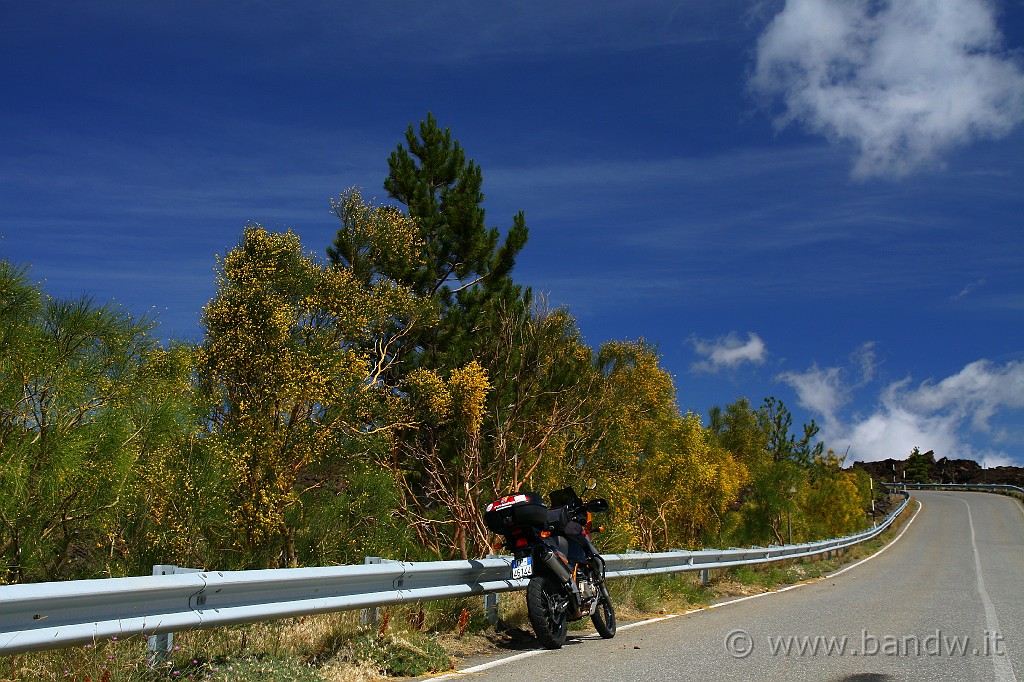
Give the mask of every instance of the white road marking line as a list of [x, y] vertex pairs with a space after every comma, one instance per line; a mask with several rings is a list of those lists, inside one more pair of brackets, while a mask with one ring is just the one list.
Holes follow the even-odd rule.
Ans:
[[641, 626], [689, 614], [693, 612], [692, 611], [681, 614], [669, 614], [662, 616], [628, 624], [617, 627], [617, 632], [619, 632]]
[[[971, 544], [973, 549], [977, 581], [977, 587], [984, 609], [988, 632], [995, 633], [1002, 633], [994, 606], [986, 590], [983, 577], [979, 551], [976, 542], [976, 536], [970, 504], [965, 500], [959, 499], [967, 507], [971, 538]], [[1009, 660], [1009, 651], [1003, 656], [990, 651], [996, 682], [1016, 682], [1017, 679]]]
[[525, 652], [456, 671], [441, 676], [428, 678], [431, 680], [443, 680], [455, 678], [460, 676], [479, 672], [508, 663], [549, 652], [552, 650], [542, 649]]
[[703, 609], [698, 609], [698, 611], [703, 610], [710, 610], [746, 601], [760, 598], [792, 590], [814, 583], [796, 583], [778, 589], [741, 597], [722, 602], [712, 604]]

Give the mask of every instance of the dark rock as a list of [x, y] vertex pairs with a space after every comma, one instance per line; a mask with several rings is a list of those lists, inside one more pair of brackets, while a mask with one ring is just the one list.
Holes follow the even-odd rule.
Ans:
[[[934, 483], [985, 484], [998, 484], [1024, 486], [1024, 468], [1010, 466], [983, 468], [973, 460], [943, 458], [932, 463], [929, 473], [929, 481]], [[872, 462], [854, 462], [852, 468], [859, 468], [869, 473], [874, 479], [884, 482], [904, 482], [904, 472], [907, 462], [903, 460], [886, 459]]]

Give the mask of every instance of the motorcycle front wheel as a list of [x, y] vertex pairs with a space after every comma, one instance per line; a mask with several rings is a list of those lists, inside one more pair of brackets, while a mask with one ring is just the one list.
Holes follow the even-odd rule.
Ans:
[[591, 617], [593, 623], [595, 628], [602, 638], [613, 638], [616, 633], [616, 623], [614, 607], [608, 594], [607, 589], [602, 587], [602, 595], [599, 602], [598, 607]]
[[530, 580], [527, 591], [528, 616], [537, 638], [543, 646], [549, 649], [560, 649], [565, 640], [567, 632], [566, 597], [563, 593], [562, 588], [547, 578], [538, 576]]

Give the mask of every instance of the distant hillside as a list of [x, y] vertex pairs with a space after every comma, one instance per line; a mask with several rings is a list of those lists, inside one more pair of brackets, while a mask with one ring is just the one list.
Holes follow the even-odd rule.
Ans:
[[[939, 483], [978, 483], [1015, 485], [1024, 487], [1024, 468], [1008, 466], [984, 469], [974, 460], [951, 459], [944, 458], [928, 463], [928, 482]], [[882, 461], [866, 462], [854, 461], [852, 468], [866, 470], [874, 479], [889, 482], [894, 480], [911, 482], [911, 474], [907, 472], [905, 480], [903, 471], [907, 471], [908, 460], [887, 459]]]

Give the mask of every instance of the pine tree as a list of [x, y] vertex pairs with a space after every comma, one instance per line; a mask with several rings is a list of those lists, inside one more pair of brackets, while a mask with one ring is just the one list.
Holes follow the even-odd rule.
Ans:
[[[517, 213], [503, 240], [497, 228], [485, 226], [481, 169], [467, 157], [458, 140], [453, 140], [449, 129], [441, 129], [430, 113], [420, 124], [418, 133], [411, 123], [405, 134], [406, 146], [399, 144], [388, 160], [390, 172], [383, 186], [390, 196], [405, 206], [409, 217], [414, 220], [424, 246], [423, 259], [416, 262], [376, 263], [375, 276], [391, 280], [434, 302], [438, 323], [429, 329], [423, 327], [409, 339], [401, 367], [406, 371], [414, 366], [449, 369], [463, 366], [481, 353], [479, 345], [494, 322], [498, 309], [528, 304], [532, 293], [515, 284], [510, 276], [516, 257], [527, 241], [528, 231], [523, 212]], [[335, 265], [356, 266], [361, 246], [350, 232], [340, 230], [328, 254]]]
[[907, 482], [920, 483], [926, 483], [930, 482], [932, 468], [935, 462], [933, 451], [921, 453], [920, 448], [915, 446], [908, 458], [905, 468], [905, 478]]
[[509, 277], [517, 255], [526, 243], [528, 232], [522, 211], [516, 215], [505, 239], [500, 245], [498, 229], [485, 227], [481, 169], [471, 160], [467, 160], [460, 143], [452, 138], [449, 128], [442, 131], [429, 112], [426, 120], [420, 123], [418, 137], [411, 123], [406, 133], [407, 149], [400, 144], [388, 160], [390, 173], [383, 186], [389, 195], [407, 207], [408, 213], [417, 223], [426, 246], [426, 261], [417, 271], [405, 274], [405, 282], [422, 295], [437, 297], [444, 305], [450, 305], [458, 295], [478, 285], [492, 290]]
[[[350, 229], [353, 221], [344, 198], [334, 206], [343, 225], [327, 253], [335, 267], [349, 268], [366, 287], [391, 281], [429, 303], [430, 314], [395, 322], [405, 326], [389, 349], [394, 358], [381, 380], [414, 398], [424, 392], [432, 398], [416, 409], [417, 426], [395, 435], [393, 468], [408, 494], [406, 509], [423, 542], [443, 555], [447, 546], [465, 558], [474, 543], [474, 528], [481, 527], [476, 498], [492, 494], [487, 482], [496, 472], [479, 464], [506, 455], [502, 447], [495, 448], [493, 434], [500, 428], [511, 428], [507, 405], [514, 401], [515, 387], [503, 382], [480, 393], [481, 421], [470, 428], [447, 412], [427, 408], [448, 392], [454, 398], [460, 376], [506, 377], [519, 349], [503, 345], [512, 320], [533, 320], [532, 292], [515, 284], [511, 277], [517, 256], [527, 241], [528, 231], [522, 211], [516, 214], [504, 236], [485, 223], [481, 170], [465, 153], [460, 143], [429, 114], [416, 128], [412, 124], [388, 160], [390, 172], [383, 185], [389, 196], [400, 204], [416, 229], [418, 258], [391, 257], [398, 252], [392, 242], [381, 243], [373, 233]], [[432, 508], [447, 508], [455, 524], [438, 524], [415, 506], [422, 502]], [[542, 421], [540, 416], [530, 415], [532, 422]]]

